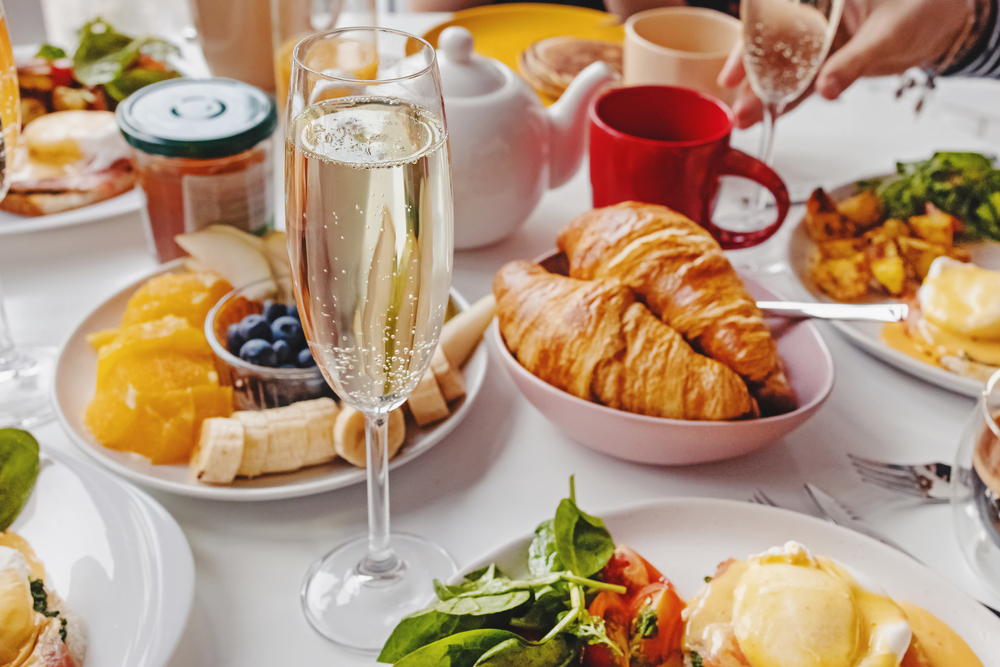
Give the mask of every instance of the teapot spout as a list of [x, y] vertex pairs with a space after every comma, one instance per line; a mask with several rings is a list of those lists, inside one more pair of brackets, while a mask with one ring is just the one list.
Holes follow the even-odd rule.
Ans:
[[549, 188], [555, 188], [565, 183], [579, 170], [586, 143], [586, 130], [590, 103], [599, 89], [614, 79], [614, 75], [606, 63], [599, 61], [589, 65], [577, 75], [557, 102], [548, 108], [550, 136], [550, 171]]

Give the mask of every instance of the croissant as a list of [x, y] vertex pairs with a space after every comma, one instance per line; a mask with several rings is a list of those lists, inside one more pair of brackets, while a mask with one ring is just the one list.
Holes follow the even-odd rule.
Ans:
[[641, 296], [650, 309], [706, 355], [725, 364], [746, 380], [765, 414], [778, 414], [795, 409], [796, 400], [778, 355], [776, 343], [754, 301], [713, 237], [704, 229], [684, 216], [666, 207], [630, 202], [593, 210], [575, 219], [558, 237], [558, 246], [568, 257], [571, 277], [583, 280], [616, 277]]
[[617, 409], [658, 417], [695, 420], [724, 420], [756, 415], [756, 405], [742, 379], [725, 365], [694, 352], [681, 335], [650, 313], [620, 281], [613, 279], [582, 281], [549, 273], [536, 264], [518, 260], [504, 266], [496, 276], [493, 284], [500, 330], [509, 350], [528, 371], [558, 388], [586, 400], [593, 400]]

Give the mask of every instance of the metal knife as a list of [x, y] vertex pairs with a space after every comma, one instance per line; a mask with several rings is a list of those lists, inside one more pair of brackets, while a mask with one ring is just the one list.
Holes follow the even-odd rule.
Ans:
[[755, 304], [762, 310], [765, 316], [792, 318], [811, 318], [831, 320], [850, 321], [900, 322], [907, 318], [908, 308], [907, 304], [853, 304], [769, 301], [759, 301]]
[[[861, 519], [849, 508], [832, 496], [810, 483], [805, 483], [805, 489], [813, 502], [827, 520], [837, 525], [848, 528], [872, 538], [909, 556], [918, 562], [921, 562], [897, 543], [874, 529]], [[984, 603], [980, 603], [995, 615], [1000, 617], [1000, 612]]]

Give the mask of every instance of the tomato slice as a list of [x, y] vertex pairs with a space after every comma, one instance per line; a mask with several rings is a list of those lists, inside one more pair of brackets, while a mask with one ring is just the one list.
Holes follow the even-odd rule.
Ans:
[[635, 551], [625, 546], [618, 546], [610, 559], [601, 572], [601, 577], [604, 582], [621, 585], [627, 587], [627, 596], [631, 598], [642, 588], [652, 583], [666, 581], [665, 577], [653, 566]]
[[[632, 598], [629, 611], [630, 617], [630, 625], [633, 635], [630, 641], [630, 653], [639, 659], [639, 664], [660, 665], [666, 662], [673, 656], [680, 654], [684, 625], [681, 613], [685, 605], [669, 581], [651, 583], [642, 589]], [[655, 614], [656, 624], [655, 636], [643, 637], [638, 634], [644, 627], [644, 615]]]
[[591, 644], [585, 645], [581, 662], [584, 667], [629, 667], [628, 651], [630, 615], [628, 606], [624, 597], [617, 593], [603, 590], [592, 602], [588, 610], [590, 615], [604, 620], [606, 633], [610, 640], [619, 647], [621, 654], [617, 654], [605, 645]]

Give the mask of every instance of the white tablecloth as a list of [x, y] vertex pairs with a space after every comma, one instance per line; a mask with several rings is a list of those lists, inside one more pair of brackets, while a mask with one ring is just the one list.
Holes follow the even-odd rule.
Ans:
[[[759, 486], [788, 507], [810, 510], [802, 485], [808, 481], [850, 501], [871, 523], [971, 594], [999, 608], [1000, 602], [974, 575], [958, 551], [949, 506], [928, 506], [863, 485], [847, 462], [847, 451], [895, 461], [951, 461], [971, 400], [925, 384], [871, 358], [825, 327], [821, 328], [836, 361], [837, 383], [827, 404], [808, 424], [765, 450], [733, 461], [676, 469], [630, 464], [589, 451], [564, 437], [519, 395], [500, 366], [492, 360], [483, 390], [467, 418], [442, 444], [392, 474], [391, 485], [393, 528], [426, 536], [448, 549], [460, 565], [528, 531], [553, 512], [571, 474], [576, 475], [579, 502], [589, 513], [660, 496], [698, 496], [744, 500]], [[309, 628], [300, 610], [298, 594], [303, 575], [313, 560], [341, 541], [366, 530], [365, 488], [357, 486], [309, 498], [265, 503], [216, 503], [152, 493], [179, 521], [191, 545], [197, 569], [196, 597], [188, 629], [171, 663], [172, 667], [243, 667], [247, 665], [367, 665], [373, 661], [340, 651]], [[1000, 91], [999, 83], [943, 85], [922, 117], [915, 119], [911, 104], [893, 99], [893, 80], [859, 83], [839, 102], [811, 100], [778, 124], [775, 167], [796, 192], [817, 184], [831, 185], [890, 170], [895, 159], [924, 157], [936, 149], [997, 150], [973, 134], [990, 135], [982, 121], [955, 111], [965, 95]], [[13, 333], [17, 341], [59, 344], [86, 313], [113, 292], [154, 268], [137, 214], [59, 230], [0, 237], [0, 274]], [[586, 168], [566, 186], [548, 193], [521, 232], [494, 247], [455, 255], [454, 286], [471, 300], [488, 293], [494, 272], [509, 259], [534, 257], [553, 247], [558, 228], [589, 206], [589, 185]], [[34, 430], [42, 445], [82, 457], [55, 423]], [[392, 23], [418, 33], [435, 22], [434, 17], [398, 17]], [[756, 132], [737, 132], [733, 143], [749, 151], [756, 149]], [[789, 288], [781, 276], [769, 281], [779, 290]], [[782, 246], [784, 232], [770, 248]]]

